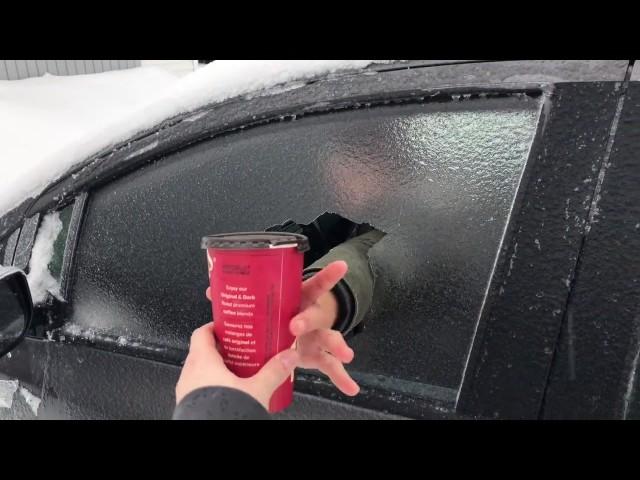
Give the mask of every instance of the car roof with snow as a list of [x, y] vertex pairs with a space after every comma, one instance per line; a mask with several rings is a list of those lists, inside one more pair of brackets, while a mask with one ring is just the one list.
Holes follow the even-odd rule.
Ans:
[[[46, 77], [0, 82], [0, 117], [0, 138], [6, 151], [1, 164], [5, 174], [0, 182], [3, 193], [0, 203], [0, 237], [4, 236], [29, 214], [65, 202], [70, 195], [89, 182], [140, 164], [152, 151], [157, 154], [165, 147], [174, 148], [177, 143], [189, 143], [220, 133], [280, 119], [359, 105], [358, 96], [382, 99], [400, 88], [407, 89], [407, 97], [447, 92], [470, 87], [506, 89], [509, 85], [533, 86], [571, 81], [619, 80], [626, 62], [599, 61], [524, 61], [494, 62], [465, 60], [381, 61], [377, 60], [319, 61], [217, 61], [179, 80], [152, 67], [125, 71], [73, 77]], [[394, 83], [393, 71], [415, 69], [415, 81], [404, 86]], [[376, 86], [365, 80], [370, 75], [378, 75]], [[56, 104], [56, 96], [66, 103], [62, 108]], [[51, 108], [56, 112], [48, 116], [42, 112]]]

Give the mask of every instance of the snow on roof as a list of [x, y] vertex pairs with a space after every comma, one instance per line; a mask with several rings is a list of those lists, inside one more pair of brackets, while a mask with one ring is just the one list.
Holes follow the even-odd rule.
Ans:
[[251, 93], [268, 94], [268, 89], [341, 71], [362, 69], [373, 63], [386, 63], [390, 61], [358, 60], [292, 60], [280, 61], [218, 60], [180, 79], [159, 68], [147, 67], [98, 74], [59, 77], [50, 75], [17, 81], [0, 81], [0, 211], [0, 215], [19, 205], [26, 199], [38, 195], [52, 182], [59, 178], [72, 167], [108, 147], [126, 140], [139, 132], [152, 128], [167, 119], [212, 103]]

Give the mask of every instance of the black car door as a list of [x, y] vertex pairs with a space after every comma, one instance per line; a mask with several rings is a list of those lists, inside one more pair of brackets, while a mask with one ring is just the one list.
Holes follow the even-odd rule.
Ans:
[[[494, 64], [449, 65], [374, 72], [323, 80], [279, 95], [231, 102], [182, 117], [115, 150], [84, 176], [53, 187], [31, 208], [44, 216], [61, 208], [68, 219], [62, 234], [59, 268], [60, 295], [44, 302], [30, 339], [0, 364], [0, 370], [9, 381], [16, 380], [39, 399], [38, 418], [169, 418], [173, 407], [173, 391], [192, 329], [210, 320], [210, 307], [203, 293], [207, 285], [206, 263], [199, 239], [206, 234], [264, 229], [289, 219], [306, 224], [328, 211], [359, 223], [368, 223], [388, 233], [369, 253], [376, 280], [374, 300], [363, 331], [349, 340], [357, 355], [349, 369], [363, 389], [358, 398], [344, 398], [317, 372], [299, 372], [296, 383], [297, 400], [281, 418], [383, 418], [538, 417], [585, 229], [594, 186], [609, 141], [627, 62], [506, 62]], [[12, 409], [0, 409], [0, 415], [29, 418], [36, 410], [17, 392]]]

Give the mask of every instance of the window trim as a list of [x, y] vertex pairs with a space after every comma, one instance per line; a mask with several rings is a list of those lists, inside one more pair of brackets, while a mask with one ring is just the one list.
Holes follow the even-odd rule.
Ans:
[[16, 249], [22, 226], [20, 226], [6, 238], [3, 251], [3, 255], [2, 264], [8, 266], [13, 265], [14, 258]]
[[82, 223], [86, 209], [88, 194], [84, 192], [75, 198], [74, 204], [68, 229], [65, 244], [60, 280], [60, 294], [65, 300], [69, 298], [69, 291], [73, 281], [74, 266], [75, 254], [80, 236]]
[[12, 265], [28, 273], [28, 268], [31, 257], [32, 250], [40, 223], [41, 217], [41, 213], [36, 213], [28, 218], [26, 218], [20, 230], [15, 249]]

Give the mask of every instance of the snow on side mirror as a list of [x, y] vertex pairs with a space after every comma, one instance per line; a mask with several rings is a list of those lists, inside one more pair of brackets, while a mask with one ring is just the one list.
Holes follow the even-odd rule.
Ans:
[[17, 268], [0, 266], [0, 358], [17, 346], [23, 338], [31, 322], [33, 307], [31, 293], [27, 281], [27, 277], [23, 271]]

